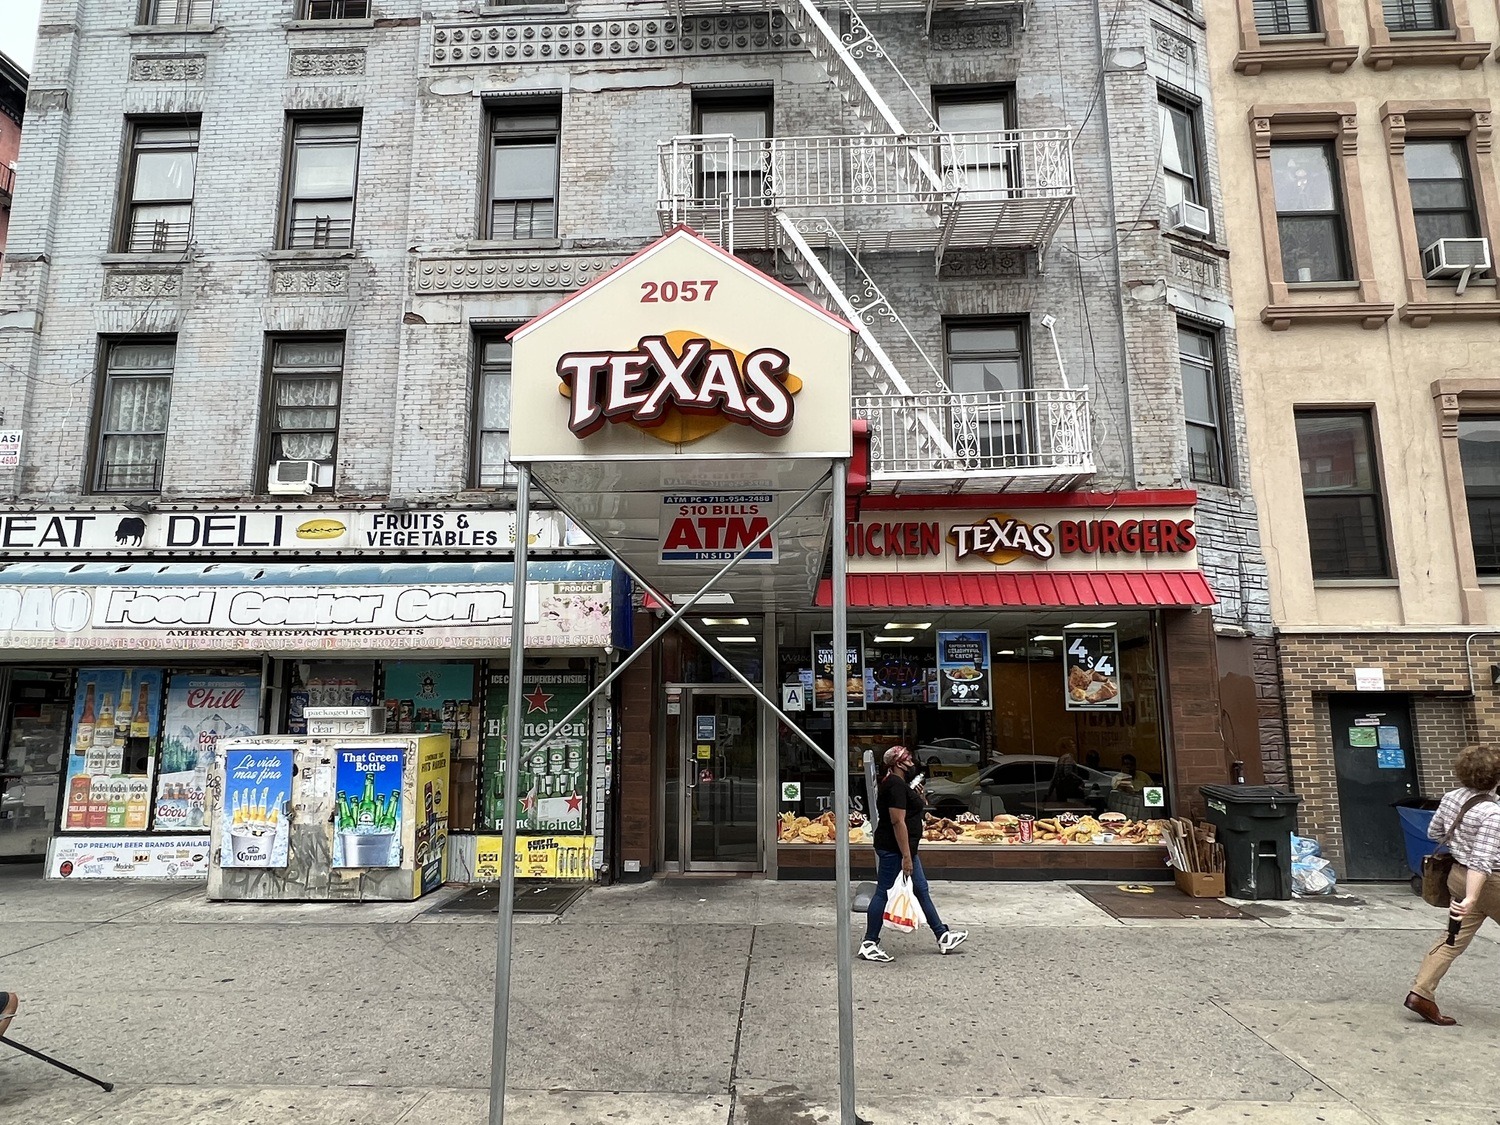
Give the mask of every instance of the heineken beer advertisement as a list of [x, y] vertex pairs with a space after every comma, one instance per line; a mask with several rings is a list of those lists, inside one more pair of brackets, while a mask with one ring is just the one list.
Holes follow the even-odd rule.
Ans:
[[224, 793], [221, 805], [221, 845], [220, 866], [278, 868], [287, 866], [288, 830], [288, 802], [290, 797], [294, 749], [258, 748], [225, 751], [224, 772]]
[[[546, 733], [583, 700], [589, 689], [588, 675], [582, 673], [534, 672], [523, 676], [522, 753], [518, 756], [519, 786], [518, 830], [522, 832], [571, 833], [583, 832], [588, 789], [590, 714], [586, 708], [544, 747], [534, 748]], [[505, 774], [510, 758], [507, 750], [509, 670], [490, 672], [486, 701], [483, 822], [487, 831], [502, 830]]]
[[208, 825], [205, 817], [207, 780], [213, 765], [216, 746], [220, 738], [258, 734], [260, 714], [260, 679], [258, 675], [230, 676], [173, 675], [169, 684], [159, 760], [154, 827], [158, 829], [202, 829]]
[[359, 746], [337, 748], [335, 829], [332, 867], [338, 868], [401, 867], [401, 805], [406, 749], [398, 746], [380, 747]]

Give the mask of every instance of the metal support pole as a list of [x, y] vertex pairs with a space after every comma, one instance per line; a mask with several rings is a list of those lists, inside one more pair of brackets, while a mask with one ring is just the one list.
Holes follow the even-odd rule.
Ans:
[[846, 562], [845, 542], [847, 462], [841, 459], [833, 464], [831, 527], [834, 698], [833, 727], [836, 870], [836, 910], [840, 1118], [841, 1125], [856, 1125], [851, 931], [851, 910], [849, 821], [848, 640]]
[[519, 797], [519, 762], [522, 756], [523, 682], [529, 527], [529, 464], [519, 464], [516, 491], [516, 521], [508, 702], [502, 814], [503, 837], [501, 883], [499, 890], [490, 1093], [489, 1125], [504, 1125], [505, 1097], [514, 912], [514, 890], [517, 825], [516, 809]]

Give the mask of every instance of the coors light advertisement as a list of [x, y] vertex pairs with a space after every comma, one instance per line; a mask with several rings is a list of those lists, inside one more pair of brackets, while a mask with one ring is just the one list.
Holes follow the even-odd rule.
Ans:
[[157, 829], [202, 829], [206, 824], [207, 785], [213, 769], [215, 749], [220, 738], [258, 733], [260, 713], [260, 680], [258, 676], [173, 676], [167, 692], [154, 823]]

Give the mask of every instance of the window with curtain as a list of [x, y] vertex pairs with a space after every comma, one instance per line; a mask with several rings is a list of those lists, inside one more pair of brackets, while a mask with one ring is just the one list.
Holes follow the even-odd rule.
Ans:
[[1475, 238], [1480, 234], [1470, 171], [1464, 140], [1452, 138], [1408, 138], [1405, 144], [1405, 159], [1419, 248], [1424, 249], [1442, 238]]
[[1353, 280], [1347, 246], [1347, 229], [1333, 143], [1329, 142], [1272, 144], [1271, 160], [1278, 230], [1285, 281], [1293, 283]]
[[325, 489], [333, 486], [345, 344], [340, 338], [316, 337], [279, 337], [271, 341], [268, 401], [268, 462], [285, 460], [304, 460], [317, 462], [316, 487]]
[[1367, 409], [1343, 412], [1297, 411], [1296, 417], [1297, 438], [1313, 578], [1386, 578], [1390, 575], [1387, 557], [1383, 505], [1371, 415]]
[[352, 247], [361, 131], [360, 119], [293, 118], [291, 128], [287, 197], [284, 212], [283, 249], [346, 249]]
[[146, 25], [180, 25], [206, 23], [212, 20], [213, 0], [143, 0], [140, 13], [141, 22]]
[[1013, 90], [1008, 88], [986, 87], [975, 89], [949, 89], [934, 92], [934, 116], [941, 132], [957, 135], [939, 154], [939, 163], [946, 179], [956, 176], [969, 198], [1003, 198], [1020, 185], [1018, 169], [1018, 143], [1010, 132], [1016, 128]]
[[1190, 478], [1198, 483], [1227, 484], [1227, 462], [1222, 421], [1223, 405], [1219, 334], [1215, 331], [1179, 322], [1178, 330], [1179, 352], [1189, 459]]
[[773, 108], [769, 95], [756, 97], [696, 99], [693, 106], [694, 132], [705, 138], [698, 173], [697, 197], [710, 206], [719, 204], [726, 195], [732, 197], [736, 206], [762, 207], [766, 205], [765, 190], [770, 149], [767, 139], [772, 136]]
[[104, 493], [153, 493], [160, 492], [175, 354], [175, 340], [141, 340], [110, 341], [104, 348], [103, 384], [99, 398], [93, 491]]
[[186, 124], [136, 122], [132, 131], [128, 170], [127, 204], [118, 249], [132, 253], [185, 254], [191, 242], [196, 165], [199, 137], [197, 122]]
[[950, 428], [955, 446], [967, 457], [977, 453], [983, 467], [1017, 467], [1026, 465], [1031, 449], [1032, 407], [1026, 396], [1014, 393], [1031, 387], [1026, 341], [1026, 324], [1021, 320], [951, 322], [945, 327], [946, 371], [949, 387], [957, 396], [951, 410]]
[[1164, 97], [1158, 101], [1161, 146], [1161, 163], [1165, 204], [1169, 207], [1185, 201], [1206, 206], [1206, 196], [1201, 185], [1198, 137], [1198, 110], [1191, 105]]
[[495, 108], [490, 115], [490, 151], [486, 237], [496, 240], [519, 241], [557, 238], [559, 140], [561, 103], [532, 104]]
[[1500, 575], [1500, 416], [1466, 415], [1460, 417], [1458, 427], [1458, 445], [1464, 481], [1471, 536], [1477, 572], [1481, 575]]
[[1445, 0], [1383, 0], [1383, 16], [1386, 29], [1390, 32], [1428, 32], [1445, 30], [1447, 26]]
[[1320, 30], [1316, 0], [1253, 0], [1254, 19], [1258, 35], [1262, 37], [1289, 35], [1317, 34]]
[[516, 484], [516, 472], [508, 460], [511, 393], [511, 344], [500, 335], [479, 337], [474, 408], [473, 485], [480, 488], [510, 488]]

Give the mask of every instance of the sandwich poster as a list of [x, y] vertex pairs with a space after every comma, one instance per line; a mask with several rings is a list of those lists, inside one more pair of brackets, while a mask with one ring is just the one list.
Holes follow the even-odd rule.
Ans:
[[937, 648], [939, 679], [939, 709], [990, 710], [992, 706], [989, 637], [987, 631], [938, 631]]
[[1120, 711], [1122, 704], [1120, 688], [1117, 632], [1104, 632], [1063, 630], [1064, 648], [1065, 704], [1067, 711]]
[[[811, 636], [814, 687], [813, 710], [818, 711], [832, 711], [834, 707], [835, 675], [835, 654], [832, 632], [813, 632]], [[863, 632], [850, 632], [846, 635], [848, 668], [847, 679], [848, 705], [849, 710], [864, 710], [866, 705], [866, 670]]]

